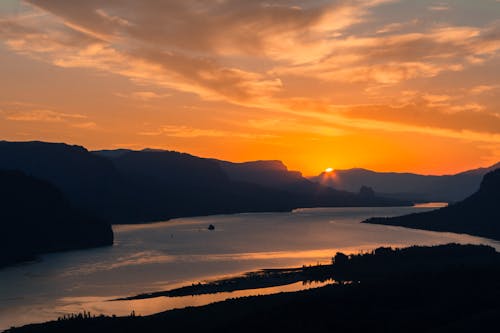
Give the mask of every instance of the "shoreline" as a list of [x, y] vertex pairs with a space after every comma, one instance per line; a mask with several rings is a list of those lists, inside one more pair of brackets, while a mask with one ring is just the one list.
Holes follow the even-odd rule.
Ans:
[[214, 280], [202, 283], [195, 283], [168, 290], [140, 294], [132, 296], [109, 300], [112, 301], [118, 301], [137, 300], [161, 297], [173, 297], [194, 296], [248, 290], [256, 290], [266, 288], [284, 286], [300, 282], [306, 284], [312, 282], [322, 282], [329, 281], [336, 282], [325, 274], [331, 271], [332, 265], [319, 265], [315, 266], [306, 266], [294, 268], [282, 268], [264, 269], [256, 271], [246, 272], [243, 274], [221, 279]]
[[403, 207], [414, 208], [438, 208], [443, 206], [432, 206], [426, 207], [425, 204], [436, 204], [443, 205], [448, 203], [434, 202], [416, 203], [397, 205], [373, 205], [369, 206], [365, 205], [361, 206], [352, 205], [342, 206], [322, 206], [300, 207], [293, 208], [280, 210], [265, 210], [247, 211], [223, 213], [217, 213], [201, 215], [192, 215], [178, 216], [160, 220], [148, 221], [143, 222], [121, 223], [112, 223], [111, 226], [125, 226], [142, 225], [153, 224], [172, 221], [177, 219], [190, 218], [199, 218], [206, 217], [227, 216], [237, 215], [254, 214], [262, 214], [285, 213], [292, 213], [298, 210], [316, 209], [341, 208], [399, 208]]
[[[201, 306], [170, 310], [146, 316], [136, 316], [134, 311], [126, 317], [79, 314], [40, 324], [32, 324], [6, 330], [7, 333], [22, 332], [136, 332], [145, 330], [149, 332], [160, 332], [168, 329], [195, 332], [202, 330], [213, 332], [229, 330], [245, 332], [285, 330], [289, 332], [303, 332], [305, 327], [310, 327], [305, 331], [322, 332], [334, 326], [340, 330], [351, 327], [350, 331], [359, 332], [372, 328], [374, 332], [401, 332], [403, 327], [410, 328], [407, 332], [425, 332], [431, 327], [456, 327], [463, 324], [474, 325], [478, 316], [483, 319], [481, 328], [495, 323], [500, 310], [497, 301], [500, 296], [500, 254], [489, 246], [448, 244], [435, 246], [417, 246], [395, 249], [382, 247], [367, 253], [352, 255], [336, 254], [332, 265], [326, 271], [324, 266], [315, 266], [283, 270], [267, 270], [270, 274], [293, 273], [310, 270], [317, 277], [331, 276], [338, 281], [356, 281], [356, 283], [337, 283], [307, 290], [258, 296], [234, 298]], [[433, 300], [429, 299], [428, 295], [433, 295]]]

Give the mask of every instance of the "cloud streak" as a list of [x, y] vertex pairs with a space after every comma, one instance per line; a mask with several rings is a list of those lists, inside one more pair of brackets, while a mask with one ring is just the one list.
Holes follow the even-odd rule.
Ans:
[[9, 105], [22, 109], [10, 109], [6, 110], [0, 109], [0, 115], [7, 121], [18, 123], [49, 124], [54, 124], [56, 125], [61, 124], [75, 128], [88, 130], [97, 128], [97, 124], [93, 121], [89, 121], [87, 116], [82, 114], [58, 112], [48, 109], [35, 108], [27, 109], [25, 107], [33, 107], [33, 105], [27, 105], [23, 103], [8, 103]]
[[221, 138], [232, 138], [255, 139], [265, 139], [276, 138], [276, 135], [266, 134], [244, 133], [236, 131], [232, 131], [208, 129], [198, 128], [187, 126], [164, 125], [158, 129], [151, 131], [147, 131], [139, 132], [140, 135], [147, 136], [163, 136], [180, 138], [187, 139], [200, 138], [204, 137]]
[[88, 117], [78, 114], [71, 114], [58, 112], [50, 110], [38, 109], [37, 110], [17, 111], [2, 111], [5, 115], [5, 119], [13, 121], [43, 122], [64, 122], [73, 120], [78, 119], [84, 119]]

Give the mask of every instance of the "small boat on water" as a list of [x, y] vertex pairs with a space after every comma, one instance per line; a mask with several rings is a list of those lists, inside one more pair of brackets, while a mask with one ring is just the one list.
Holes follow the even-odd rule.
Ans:
[[215, 230], [215, 226], [212, 224], [211, 223], [208, 227], [208, 230], [212, 231]]

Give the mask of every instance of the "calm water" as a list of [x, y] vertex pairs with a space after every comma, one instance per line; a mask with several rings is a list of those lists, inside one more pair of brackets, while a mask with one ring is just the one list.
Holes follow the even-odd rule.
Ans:
[[[334, 208], [300, 209], [290, 213], [269, 213], [229, 215], [178, 219], [154, 224], [115, 226], [115, 245], [111, 247], [44, 255], [41, 261], [8, 268], [0, 270], [0, 330], [13, 326], [54, 319], [65, 314], [85, 310], [97, 314], [101, 313], [122, 315], [129, 314], [133, 309], [138, 314], [149, 314], [172, 308], [203, 304], [236, 296], [298, 290], [304, 288], [300, 283], [282, 287], [190, 297], [168, 298], [164, 297], [135, 301], [108, 302], [109, 299], [168, 289], [195, 282], [205, 281], [256, 269], [299, 266], [306, 264], [327, 263], [337, 250], [349, 253], [372, 249], [381, 246], [396, 246], [438, 244], [451, 242], [488, 244], [500, 249], [500, 244], [490, 240], [464, 235], [423, 231], [395, 227], [360, 224], [362, 220], [372, 216], [392, 216], [433, 209], [429, 206], [419, 207], [375, 208]], [[207, 231], [208, 224], [216, 225], [214, 231]]]

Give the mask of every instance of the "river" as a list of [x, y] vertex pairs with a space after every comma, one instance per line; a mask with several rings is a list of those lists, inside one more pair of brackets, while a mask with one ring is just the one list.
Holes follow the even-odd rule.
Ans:
[[[163, 297], [137, 301], [125, 301], [111, 302], [107, 300], [144, 293], [158, 291], [264, 268], [290, 267], [329, 262], [336, 252], [352, 253], [370, 250], [380, 246], [398, 246], [443, 244], [453, 242], [491, 245], [500, 250], [500, 242], [461, 234], [434, 232], [381, 225], [361, 224], [360, 221], [373, 216], [392, 216], [435, 209], [435, 204], [412, 207], [363, 208], [326, 208], [300, 209], [287, 213], [254, 213], [186, 218], [157, 223], [137, 225], [114, 225], [115, 246], [45, 255], [38, 261], [0, 269], [0, 330], [13, 326], [55, 319], [60, 316], [85, 310], [95, 314], [108, 314], [127, 315], [133, 310], [138, 314], [144, 315], [190, 305], [199, 305], [236, 296], [298, 290], [307, 287], [300, 284], [232, 293], [174, 298]], [[214, 224], [215, 230], [207, 230], [210, 224]]]

